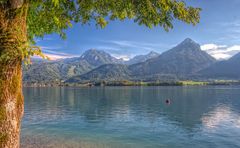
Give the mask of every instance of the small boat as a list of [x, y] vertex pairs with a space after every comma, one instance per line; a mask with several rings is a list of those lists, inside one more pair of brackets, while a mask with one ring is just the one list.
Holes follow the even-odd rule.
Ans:
[[170, 104], [170, 99], [166, 99], [165, 103], [168, 104]]

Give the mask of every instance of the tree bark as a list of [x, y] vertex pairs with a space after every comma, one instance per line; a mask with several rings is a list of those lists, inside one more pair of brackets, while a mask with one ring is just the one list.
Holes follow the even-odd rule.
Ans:
[[[0, 148], [19, 148], [20, 144], [20, 135], [21, 121], [23, 114], [23, 106], [22, 81], [22, 49], [24, 44], [27, 40], [26, 25], [27, 7], [25, 8], [18, 3], [17, 0], [11, 0], [8, 2], [16, 2], [15, 4], [8, 3], [0, 5]], [[16, 11], [20, 6], [22, 11], [19, 15]]]

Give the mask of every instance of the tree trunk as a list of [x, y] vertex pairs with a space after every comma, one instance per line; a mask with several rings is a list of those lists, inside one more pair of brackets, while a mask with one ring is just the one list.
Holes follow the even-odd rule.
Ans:
[[[22, 82], [22, 49], [24, 44], [27, 40], [26, 27], [26, 22], [27, 6], [26, 8], [18, 3], [11, 4], [12, 1], [17, 2], [13, 0], [11, 0], [6, 3], [0, 5], [0, 148], [19, 148], [20, 144], [20, 135], [21, 121], [23, 114], [23, 107]], [[21, 13], [19, 14], [17, 10], [21, 6]]]

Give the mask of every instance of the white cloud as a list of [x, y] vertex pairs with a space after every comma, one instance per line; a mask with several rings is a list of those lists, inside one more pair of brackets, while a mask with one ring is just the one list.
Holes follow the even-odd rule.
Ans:
[[[238, 44], [240, 41], [240, 21], [236, 19], [235, 20], [229, 21], [219, 22], [215, 22], [214, 28], [208, 33], [213, 33], [219, 37], [214, 40], [221, 43], [227, 42], [233, 44]], [[220, 30], [222, 31], [219, 31]]]
[[131, 57], [127, 55], [120, 55], [112, 54], [112, 56], [118, 59], [121, 59], [125, 61], [129, 61]]
[[[46, 56], [50, 58], [50, 60], [56, 60], [75, 57], [78, 55], [72, 55], [67, 53], [56, 51], [50, 50], [53, 49], [57, 49], [57, 47], [54, 48], [54, 47], [41, 46], [42, 51], [44, 54]], [[41, 58], [38, 56], [33, 56], [33, 58]]]
[[106, 41], [100, 41], [103, 43], [107, 44], [109, 46], [120, 48], [128, 48], [129, 50], [133, 50], [133, 51], [137, 49], [137, 50], [141, 50], [147, 52], [155, 50], [163, 49], [168, 48], [173, 45], [171, 45], [163, 43], [157, 43], [141, 42], [132, 41], [120, 40], [110, 40]]
[[126, 49], [130, 50], [127, 52], [131, 53], [137, 51], [135, 50], [140, 50], [144, 52], [147, 52], [152, 51], [158, 49], [162, 46], [163, 46], [162, 44], [158, 44], [150, 43], [139, 42], [129, 41], [120, 40], [118, 41], [109, 41], [105, 42], [107, 43], [114, 46], [118, 48], [124, 48], [126, 51]]
[[240, 51], [240, 45], [235, 45], [231, 47], [230, 46], [227, 50], [230, 52], [231, 51]]
[[219, 48], [223, 48], [228, 47], [226, 45], [222, 45], [210, 44], [205, 44], [201, 46], [201, 49], [205, 51], [218, 49]]
[[[111, 40], [113, 41], [107, 41], [107, 43], [113, 44], [124, 47], [129, 47], [142, 49], [151, 50], [155, 50], [153, 49], [157, 48], [164, 46], [167, 46], [164, 44], [153, 43], [139, 42], [131, 41], [117, 40], [119, 41], [115, 40]], [[104, 42], [106, 42], [105, 40]]]
[[[51, 59], [49, 60], [56, 60], [69, 58], [76, 57], [72, 55], [62, 55], [54, 54], [44, 53], [44, 55], [48, 57], [49, 58]], [[33, 56], [33, 58], [42, 58], [38, 56], [37, 56]]]
[[209, 54], [215, 58], [219, 60], [225, 60], [230, 58], [239, 52], [240, 52], [240, 45], [227, 46], [225, 45], [219, 45], [211, 43], [212, 44], [205, 44], [201, 46], [201, 48], [202, 50], [207, 52]]
[[231, 58], [231, 55], [222, 53], [215, 53], [217, 54], [212, 54], [213, 57], [219, 60], [222, 60]]
[[56, 60], [68, 58], [74, 57], [75, 56], [64, 55], [50, 54], [45, 54], [46, 56], [50, 58], [50, 60]]
[[56, 50], [61, 48], [61, 46], [40, 46], [42, 50]]

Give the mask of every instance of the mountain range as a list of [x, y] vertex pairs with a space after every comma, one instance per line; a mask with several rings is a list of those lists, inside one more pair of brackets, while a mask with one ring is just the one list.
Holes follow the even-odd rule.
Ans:
[[105, 51], [93, 49], [88, 50], [79, 57], [59, 60], [55, 61], [43, 61], [41, 62], [37, 61], [23, 70], [23, 82], [42, 82], [57, 81], [61, 80], [67, 82], [95, 81], [106, 80], [112, 81], [121, 80], [133, 80], [137, 81], [142, 80], [146, 81], [165, 80], [177, 80], [202, 79], [240, 79], [240, 71], [236, 68], [240, 66], [240, 53], [226, 61], [218, 61], [204, 51], [201, 50], [200, 45], [195, 42], [192, 39], [188, 38], [175, 47], [161, 54], [155, 52], [151, 52], [145, 55], [136, 56], [128, 61], [124, 61], [116, 58], [105, 52]]
[[122, 61], [117, 59], [113, 57], [109, 54], [105, 52], [100, 50], [90, 49], [83, 53], [80, 57], [64, 59], [60, 60], [53, 61], [49, 61], [35, 62], [27, 67], [24, 68], [23, 73], [23, 81], [28, 82], [40, 82], [44, 81], [44, 82], [60, 80], [65, 80], [74, 76], [83, 74], [101, 65], [108, 64], [113, 63], [111, 64], [121, 63]]
[[175, 75], [179, 77], [182, 77], [190, 75], [195, 73], [200, 70], [205, 68], [216, 62], [216, 60], [208, 54], [200, 49], [200, 45], [196, 43], [192, 40], [188, 38], [181, 43], [175, 47], [163, 53], [159, 56], [146, 61], [147, 62], [140, 63], [133, 65], [130, 66], [130, 68], [133, 72], [133, 73], [144, 76], [144, 75], [161, 74], [166, 74]]
[[239, 80], [240, 78], [240, 53], [237, 54], [228, 60], [226, 61], [221, 61], [214, 64], [208, 67], [207, 68], [200, 71], [199, 74], [206, 78], [219, 79], [230, 79]]

